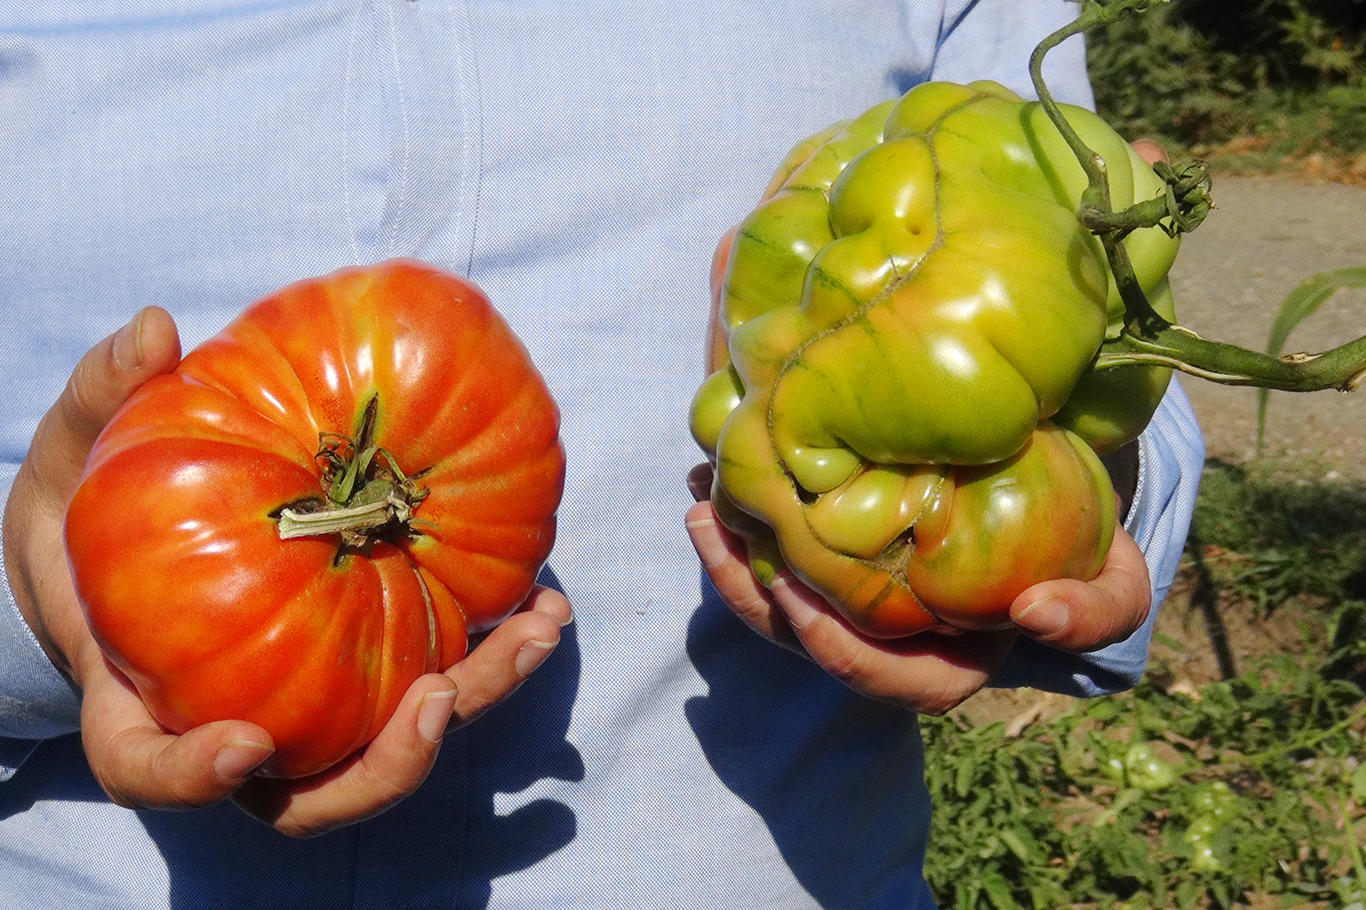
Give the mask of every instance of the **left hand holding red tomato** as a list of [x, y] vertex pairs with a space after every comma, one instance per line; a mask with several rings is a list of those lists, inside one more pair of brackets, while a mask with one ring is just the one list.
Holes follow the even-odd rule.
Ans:
[[567, 600], [558, 592], [536, 586], [517, 614], [500, 625], [465, 659], [444, 672], [423, 674], [408, 688], [393, 716], [366, 748], [316, 776], [290, 780], [251, 778], [252, 772], [274, 754], [274, 743], [262, 726], [237, 720], [218, 720], [173, 736], [157, 723], [127, 679], [110, 665], [92, 636], [75, 595], [62, 546], [62, 518], [95, 438], [129, 396], [146, 381], [173, 370], [181, 351], [174, 324], [165, 312], [151, 307], [85, 354], [59, 400], [42, 420], [9, 496], [4, 523], [5, 562], [20, 609], [54, 665], [70, 675], [82, 692], [82, 739], [92, 772], [111, 798], [120, 805], [177, 810], [208, 805], [231, 795], [244, 810], [291, 836], [311, 836], [378, 814], [417, 788], [433, 766], [443, 731], [469, 721], [511, 693], [550, 652], [571, 615]]
[[1149, 610], [1151, 596], [1146, 561], [1134, 540], [1119, 527], [1101, 573], [1093, 581], [1057, 580], [1040, 583], [1022, 592], [1010, 606], [1015, 629], [947, 635], [930, 632], [896, 640], [873, 639], [856, 632], [831, 605], [784, 569], [767, 589], [752, 574], [745, 543], [719, 522], [707, 495], [710, 488], [710, 466], [700, 466], [688, 480], [697, 503], [686, 512], [687, 530], [709, 577], [728, 607], [754, 631], [774, 642], [809, 657], [824, 670], [861, 694], [926, 714], [943, 714], [982, 688], [1001, 665], [1017, 635], [1023, 633], [1060, 649], [1083, 653], [1126, 638], [1141, 626]]
[[467, 657], [442, 674], [427, 674], [412, 684], [389, 723], [366, 748], [316, 776], [293, 780], [253, 777], [232, 796], [235, 802], [250, 814], [293, 836], [312, 836], [377, 815], [415, 791], [425, 779], [436, 758], [442, 733], [470, 722], [508, 696], [550, 655], [559, 641], [561, 627], [572, 620], [569, 602], [560, 592], [538, 585], [519, 612], [494, 629]]

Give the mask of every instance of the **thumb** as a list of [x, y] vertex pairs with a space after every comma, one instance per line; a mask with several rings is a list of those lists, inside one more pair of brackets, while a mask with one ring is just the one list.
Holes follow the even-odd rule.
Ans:
[[1025, 633], [1042, 642], [1071, 652], [1088, 652], [1127, 638], [1142, 626], [1150, 611], [1152, 595], [1147, 565], [1143, 552], [1122, 527], [1117, 527], [1114, 539], [1100, 574], [1089, 583], [1067, 578], [1043, 582], [1022, 592], [1011, 605], [1011, 618]]
[[87, 644], [93, 645], [73, 595], [61, 545], [61, 522], [96, 437], [133, 392], [147, 380], [175, 369], [181, 351], [175, 326], [169, 314], [158, 308], [145, 308], [126, 325], [91, 348], [79, 361], [61, 395], [40, 421], [5, 504], [3, 524], [4, 563], [18, 607], [56, 667], [70, 669], [71, 659]]
[[180, 360], [180, 344], [173, 320], [166, 311], [157, 307], [146, 307], [126, 325], [91, 348], [77, 364], [62, 394], [37, 428], [33, 442], [33, 451], [42, 453], [42, 464], [50, 475], [49, 480], [66, 479], [48, 488], [49, 492], [64, 496], [69, 494], [98, 434], [138, 387], [150, 379], [173, 370]]

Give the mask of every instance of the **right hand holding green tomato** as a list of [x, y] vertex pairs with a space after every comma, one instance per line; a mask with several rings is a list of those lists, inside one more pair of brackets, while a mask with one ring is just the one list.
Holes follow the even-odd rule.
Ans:
[[[778, 170], [762, 202], [719, 247], [712, 278], [715, 325], [708, 377], [693, 404], [692, 431], [716, 470], [709, 495], [714, 512], [690, 511], [690, 529], [720, 591], [753, 605], [813, 604], [855, 639], [888, 656], [933, 651], [957, 673], [970, 665], [972, 679], [945, 685], [939, 695], [901, 699], [921, 708], [959, 700], [996, 667], [1017, 627], [1064, 648], [1090, 650], [1129, 635], [1146, 617], [1150, 592], [1141, 553], [1116, 525], [1112, 485], [1097, 455], [1117, 452], [1141, 432], [1167, 388], [1168, 370], [1128, 366], [1101, 375], [1087, 371], [1103, 339], [1116, 331], [1125, 312], [1098, 241], [1078, 223], [1076, 211], [1086, 176], [1042, 109], [989, 82], [963, 86], [931, 83], [801, 143]], [[1132, 149], [1091, 112], [1068, 107], [1068, 121], [1106, 158], [1115, 206], [1163, 192], [1163, 183], [1144, 162], [1161, 150]], [[1132, 232], [1125, 242], [1147, 296], [1170, 316], [1169, 268], [1178, 242], [1158, 227]], [[751, 590], [721, 552], [747, 562], [756, 579]], [[785, 623], [750, 622], [781, 639]], [[906, 638], [929, 630], [936, 643]], [[752, 620], [764, 610], [737, 608]]]
[[1021, 632], [1065, 651], [1086, 652], [1129, 637], [1146, 619], [1151, 597], [1147, 567], [1142, 552], [1128, 534], [1119, 529], [1098, 576], [1089, 582], [1067, 579], [1047, 581], [1024, 590], [1009, 606], [1013, 628], [993, 631], [927, 632], [900, 639], [874, 639], [855, 629], [831, 603], [785, 568], [780, 570], [766, 586], [752, 573], [744, 540], [723, 526], [707, 496], [711, 470], [704, 464], [688, 478], [698, 501], [686, 514], [687, 529], [710, 580], [730, 609], [756, 633], [786, 648], [802, 654], [849, 687], [869, 697], [926, 714], [943, 714], [982, 688], [998, 668]]

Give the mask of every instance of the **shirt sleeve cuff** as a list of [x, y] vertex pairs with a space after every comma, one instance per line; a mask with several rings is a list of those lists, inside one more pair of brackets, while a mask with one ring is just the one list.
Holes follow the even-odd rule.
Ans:
[[[2, 554], [0, 554], [0, 737], [15, 740], [36, 741], [77, 731], [80, 725], [80, 694], [74, 684], [52, 665], [18, 609]], [[15, 743], [2, 743], [0, 747], [0, 779], [3, 779], [3, 769], [17, 753], [27, 754], [27, 748]], [[0, 470], [0, 509], [4, 508], [13, 480], [13, 466], [4, 466]]]
[[1184, 549], [1204, 460], [1204, 446], [1199, 427], [1178, 381], [1174, 378], [1162, 403], [1140, 440], [1140, 466], [1138, 486], [1124, 527], [1145, 553], [1152, 585], [1152, 608], [1143, 626], [1128, 639], [1092, 653], [1075, 654], [1059, 651], [1022, 636], [990, 684], [999, 687], [1029, 687], [1084, 697], [1111, 693], [1132, 687], [1140, 679], [1147, 662], [1149, 644], [1158, 609], [1170, 589]]

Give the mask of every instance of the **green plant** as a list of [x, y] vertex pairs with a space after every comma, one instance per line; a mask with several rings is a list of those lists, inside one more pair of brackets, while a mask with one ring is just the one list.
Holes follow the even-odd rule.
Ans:
[[1124, 136], [1151, 138], [1180, 146], [1222, 140], [1247, 130], [1252, 124], [1249, 113], [1238, 101], [1247, 91], [1249, 77], [1257, 77], [1237, 55], [1217, 48], [1214, 41], [1181, 18], [1176, 4], [1160, 4], [1140, 14], [1123, 17], [1088, 34], [1088, 63], [1098, 111]]
[[1214, 459], [1206, 465], [1192, 528], [1193, 538], [1210, 551], [1205, 560], [1216, 584], [1243, 602], [1253, 604], [1264, 613], [1302, 596], [1323, 602], [1362, 596], [1349, 581], [1366, 567], [1366, 485], [1308, 483], [1276, 471], [1274, 463], [1265, 462], [1246, 467]]
[[[1173, 149], [1194, 149], [1235, 166], [1273, 167], [1285, 157], [1314, 152], [1350, 156], [1366, 151], [1366, 3], [1356, 0], [1270, 0], [1232, 5], [1218, 0], [1173, 0], [1134, 16], [1125, 16], [1088, 34], [1088, 59], [1098, 111], [1124, 135], [1157, 138]], [[1232, 151], [1222, 147], [1242, 139]]]
[[[926, 872], [941, 907], [966, 909], [1019, 907], [1231, 908], [1258, 899], [1265, 905], [1349, 908], [1366, 894], [1366, 869], [1360, 846], [1366, 836], [1366, 700], [1363, 696], [1366, 611], [1366, 487], [1301, 481], [1260, 468], [1240, 468], [1215, 462], [1208, 466], [1195, 520], [1224, 603], [1254, 622], [1269, 610], [1302, 634], [1286, 648], [1239, 654], [1242, 669], [1230, 677], [1167, 690], [1151, 677], [1123, 696], [1073, 702], [1060, 716], [1011, 738], [1000, 721], [975, 725], [960, 715], [924, 720], [928, 782], [935, 807]], [[1223, 565], [1272, 568], [1229, 575]], [[1177, 598], [1164, 609], [1183, 609]]]

